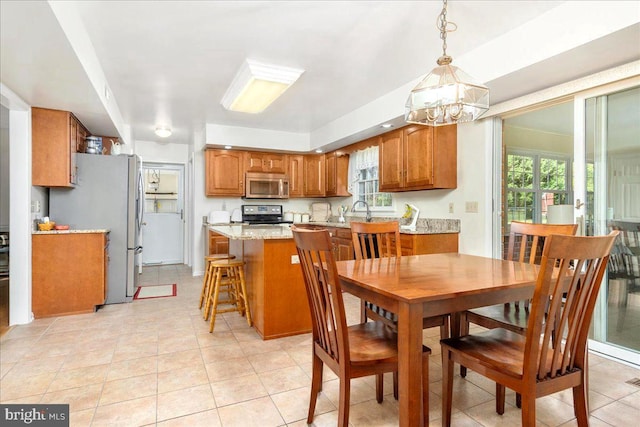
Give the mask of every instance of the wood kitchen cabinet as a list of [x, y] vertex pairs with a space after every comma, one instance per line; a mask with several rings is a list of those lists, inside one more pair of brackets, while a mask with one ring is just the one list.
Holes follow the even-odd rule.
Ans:
[[76, 183], [77, 171], [75, 160], [76, 153], [82, 150], [84, 139], [89, 133], [76, 117], [71, 112], [33, 107], [32, 112], [32, 185], [51, 187], [71, 187]]
[[208, 233], [208, 255], [221, 254], [229, 254], [229, 239], [222, 235], [213, 231], [209, 230]]
[[290, 198], [300, 197], [304, 197], [304, 155], [288, 155], [289, 195]]
[[244, 196], [245, 152], [240, 151], [213, 149], [207, 149], [205, 152], [205, 192], [206, 196]]
[[351, 195], [348, 191], [348, 175], [349, 155], [341, 155], [335, 152], [327, 153], [325, 157], [326, 175], [326, 192], [325, 194], [327, 197], [342, 196], [346, 197]]
[[324, 153], [320, 155], [304, 155], [304, 195], [307, 197], [325, 197], [325, 172], [325, 158]]
[[458, 233], [423, 234], [412, 234], [400, 233], [401, 247], [402, 256], [411, 255], [445, 253], [458, 253]]
[[380, 191], [401, 191], [435, 189], [452, 189], [457, 187], [457, 125], [436, 127], [413, 125], [381, 135], [379, 146], [379, 185]]
[[329, 227], [328, 229], [332, 240], [334, 255], [337, 261], [350, 260], [356, 259], [355, 258], [351, 233], [351, 229], [349, 228]]
[[35, 318], [92, 312], [106, 301], [107, 286], [108, 234], [101, 232], [94, 233], [67, 233], [33, 234], [32, 239], [32, 310]]
[[286, 154], [267, 153], [261, 152], [246, 152], [246, 171], [249, 172], [282, 173], [283, 174], [287, 172], [287, 163], [288, 159]]

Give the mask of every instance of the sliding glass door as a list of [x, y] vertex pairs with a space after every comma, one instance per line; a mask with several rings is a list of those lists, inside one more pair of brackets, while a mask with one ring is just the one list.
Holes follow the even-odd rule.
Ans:
[[574, 109], [575, 142], [574, 147], [574, 179], [578, 218], [586, 235], [607, 235], [611, 230], [619, 230], [620, 234], [611, 256], [606, 280], [602, 287], [592, 326], [590, 348], [636, 364], [640, 364], [640, 86], [621, 83], [585, 93], [575, 98]]

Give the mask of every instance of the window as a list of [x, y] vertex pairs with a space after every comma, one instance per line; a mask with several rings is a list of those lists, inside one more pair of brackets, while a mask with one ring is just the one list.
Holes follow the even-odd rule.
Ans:
[[[349, 190], [352, 194], [354, 203], [359, 200], [366, 202], [369, 206], [371, 210], [393, 210], [393, 202], [392, 195], [388, 193], [379, 192], [378, 181], [378, 147], [377, 146], [357, 151], [351, 154], [349, 164]], [[359, 205], [355, 210], [365, 210], [364, 206]]]
[[571, 198], [570, 163], [569, 157], [540, 153], [530, 153], [511, 151], [507, 153], [506, 188], [507, 222], [515, 221], [546, 223], [547, 207], [551, 205], [564, 204], [568, 203]]

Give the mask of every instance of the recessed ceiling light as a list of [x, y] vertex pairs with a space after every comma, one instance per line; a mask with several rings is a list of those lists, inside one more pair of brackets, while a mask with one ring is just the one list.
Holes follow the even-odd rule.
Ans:
[[227, 145], [223, 148], [228, 149], [232, 149], [232, 146], [228, 145]]
[[155, 130], [155, 134], [159, 137], [165, 138], [170, 136], [172, 133], [171, 129], [170, 128], [166, 126], [161, 126], [163, 127], [157, 127]]
[[321, 153], [324, 151], [321, 149], [316, 149], [315, 152], [317, 153]]
[[389, 123], [385, 123], [387, 124], [382, 124], [381, 127], [384, 128], [389, 128], [393, 127], [393, 125]]
[[304, 70], [261, 63], [247, 59], [242, 65], [221, 101], [222, 105], [228, 110], [249, 113], [259, 113], [263, 111], [295, 82], [304, 71]]

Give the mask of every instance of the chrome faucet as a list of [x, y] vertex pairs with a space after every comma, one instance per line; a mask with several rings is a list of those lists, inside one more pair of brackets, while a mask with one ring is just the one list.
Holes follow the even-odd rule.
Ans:
[[355, 212], [355, 208], [358, 203], [361, 203], [365, 205], [366, 209], [366, 222], [371, 222], [372, 218], [371, 216], [371, 212], [369, 206], [367, 202], [363, 200], [356, 200], [358, 201], [354, 202], [352, 208], [351, 207], [351, 212]]

